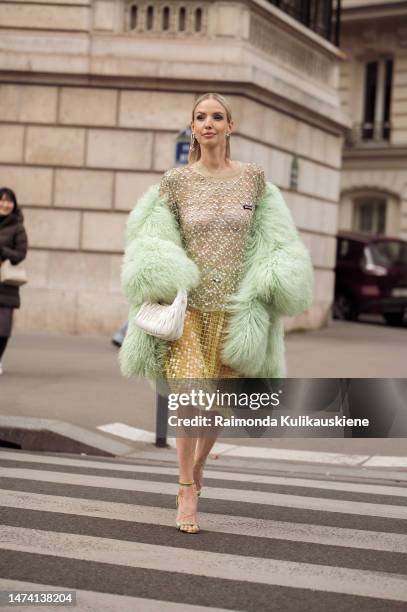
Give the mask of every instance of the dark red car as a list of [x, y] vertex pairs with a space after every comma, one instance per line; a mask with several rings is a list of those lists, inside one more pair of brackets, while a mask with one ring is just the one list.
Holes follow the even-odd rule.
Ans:
[[335, 290], [335, 296], [333, 308], [333, 317], [341, 319], [356, 320], [359, 314], [366, 313], [380, 313], [389, 325], [402, 325], [407, 305], [407, 242], [399, 239], [345, 231], [340, 231], [337, 236], [337, 246]]

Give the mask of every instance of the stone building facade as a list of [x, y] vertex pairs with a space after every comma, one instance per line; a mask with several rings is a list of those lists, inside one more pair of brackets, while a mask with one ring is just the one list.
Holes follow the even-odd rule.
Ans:
[[352, 120], [352, 126], [347, 135], [343, 157], [343, 169], [341, 179], [341, 200], [339, 220], [339, 228], [387, 235], [407, 239], [407, 2], [352, 0], [343, 0], [341, 46], [347, 55], [347, 61], [341, 64], [340, 92], [343, 108]]
[[269, 179], [280, 186], [304, 241], [311, 251], [315, 272], [315, 300], [309, 311], [287, 322], [287, 327], [318, 327], [326, 321], [333, 296], [335, 250], [343, 136], [349, 123], [340, 104], [338, 85], [343, 52], [266, 0], [148, 0], [41, 0], [31, 1], [11, 0], [0, 2], [0, 183], [15, 189], [25, 215], [31, 249], [26, 262], [31, 282], [22, 290], [23, 304], [17, 319], [19, 329], [83, 333], [110, 334], [126, 317], [127, 307], [120, 290], [120, 268], [126, 219], [138, 196], [174, 164], [175, 136], [188, 125], [195, 96], [212, 89], [230, 97], [237, 129], [232, 138], [232, 157], [262, 164]]

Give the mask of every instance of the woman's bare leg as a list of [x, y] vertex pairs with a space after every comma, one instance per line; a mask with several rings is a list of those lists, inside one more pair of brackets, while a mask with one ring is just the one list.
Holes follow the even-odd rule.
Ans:
[[[184, 486], [180, 485], [179, 490], [179, 502], [176, 523], [190, 523], [193, 525], [185, 526], [181, 530], [194, 533], [200, 530], [197, 526], [198, 521], [197, 516], [197, 503], [198, 499], [196, 493], [196, 485]], [[183, 435], [179, 431], [180, 435], [176, 439], [176, 443], [179, 467], [179, 481], [182, 483], [191, 483], [194, 481], [193, 474], [193, 467], [197, 438]]]
[[179, 436], [176, 439], [176, 443], [179, 467], [179, 478], [180, 482], [191, 482], [193, 479], [193, 467], [195, 451], [197, 443], [197, 437]]
[[204, 430], [204, 435], [200, 435], [197, 440], [195, 451], [193, 470], [193, 477], [197, 487], [198, 493], [201, 489], [203, 480], [203, 471], [204, 465], [208, 456], [218, 437], [219, 432], [217, 427], [213, 426]]
[[217, 434], [213, 437], [209, 437], [207, 436], [202, 438], [198, 438], [196, 446], [194, 461], [197, 462], [204, 462], [207, 458], [209, 454], [217, 439]]

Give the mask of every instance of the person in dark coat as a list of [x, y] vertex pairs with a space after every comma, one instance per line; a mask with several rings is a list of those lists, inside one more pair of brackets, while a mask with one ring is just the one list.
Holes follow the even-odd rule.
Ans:
[[[0, 188], [0, 262], [8, 260], [14, 265], [20, 263], [26, 256], [28, 244], [26, 231], [25, 231], [22, 212], [18, 206], [15, 194], [11, 189], [5, 188]], [[20, 307], [20, 302], [19, 287], [6, 284], [0, 282], [0, 375], [3, 371], [1, 361], [9, 339], [11, 334], [13, 319], [13, 310]]]

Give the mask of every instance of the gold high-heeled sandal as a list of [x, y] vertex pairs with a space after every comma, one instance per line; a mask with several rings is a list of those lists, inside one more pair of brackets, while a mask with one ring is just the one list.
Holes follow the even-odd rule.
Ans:
[[[198, 465], [199, 466], [202, 468], [202, 472], [205, 465], [206, 459], [204, 460], [198, 460], [194, 461], [194, 467]], [[202, 485], [201, 484], [201, 489], [197, 489], [197, 493], [198, 497], [201, 496]], [[196, 485], [196, 482], [195, 483]]]
[[[176, 526], [179, 531], [186, 533], [190, 533], [194, 534], [200, 532], [199, 524], [195, 523], [190, 523], [182, 521], [183, 522], [176, 521]], [[191, 486], [195, 485], [195, 492], [196, 490], [196, 486], [194, 481], [187, 483], [179, 482], [179, 486]], [[180, 496], [178, 493], [176, 496], [176, 507], [178, 510]], [[194, 531], [187, 529], [189, 527], [193, 527]]]

